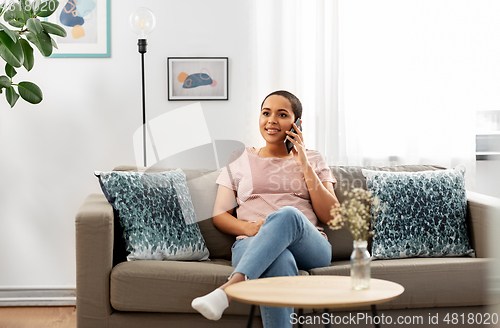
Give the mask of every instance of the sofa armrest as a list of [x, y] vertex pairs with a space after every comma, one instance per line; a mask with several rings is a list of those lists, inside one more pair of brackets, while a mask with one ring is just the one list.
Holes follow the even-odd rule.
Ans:
[[108, 328], [108, 320], [112, 310], [110, 303], [110, 287], [109, 283], [113, 260], [113, 223], [114, 219], [112, 207], [102, 194], [91, 194], [85, 200], [76, 215], [76, 266], [77, 324], [78, 328]]
[[467, 191], [467, 222], [469, 226], [471, 241], [471, 246], [475, 249], [477, 257], [482, 258], [492, 257], [494, 255], [490, 251], [494, 246], [494, 240], [492, 232], [500, 226], [500, 199], [493, 197], [481, 194], [475, 192]]

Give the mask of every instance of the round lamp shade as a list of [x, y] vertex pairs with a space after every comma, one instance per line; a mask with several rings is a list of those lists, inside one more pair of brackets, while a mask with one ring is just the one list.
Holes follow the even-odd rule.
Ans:
[[154, 28], [156, 24], [156, 20], [155, 16], [152, 11], [147, 8], [142, 7], [137, 9], [130, 17], [130, 24], [133, 31], [137, 34], [139, 39], [146, 39], [149, 34]]

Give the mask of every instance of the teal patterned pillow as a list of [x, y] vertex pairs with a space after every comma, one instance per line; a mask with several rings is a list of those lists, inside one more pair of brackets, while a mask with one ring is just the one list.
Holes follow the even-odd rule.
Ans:
[[465, 219], [467, 202], [464, 179], [465, 167], [461, 165], [454, 169], [414, 172], [390, 172], [361, 170], [367, 181], [367, 189], [373, 192], [384, 206], [375, 223], [374, 227], [375, 235], [372, 244], [372, 255], [374, 259], [384, 259], [418, 257], [436, 257], [469, 255], [474, 256], [474, 251], [470, 246]]
[[208, 260], [209, 252], [199, 228], [186, 181], [186, 177], [183, 171], [179, 170], [154, 173], [124, 172], [105, 172], [95, 173], [99, 180], [104, 194], [118, 214], [120, 223], [124, 231], [123, 235], [129, 254], [126, 259], [130, 260]]

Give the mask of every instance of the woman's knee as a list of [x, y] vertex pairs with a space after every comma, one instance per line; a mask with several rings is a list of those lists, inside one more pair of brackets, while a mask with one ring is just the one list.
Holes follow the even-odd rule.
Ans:
[[281, 208], [269, 216], [268, 216], [267, 220], [272, 219], [270, 220], [280, 219], [290, 221], [290, 220], [294, 220], [298, 222], [301, 222], [307, 219], [303, 213], [299, 210], [296, 208], [292, 206], [286, 206]]
[[296, 208], [292, 206], [285, 206], [276, 211], [282, 213], [285, 215], [292, 216], [302, 216], [302, 212]]

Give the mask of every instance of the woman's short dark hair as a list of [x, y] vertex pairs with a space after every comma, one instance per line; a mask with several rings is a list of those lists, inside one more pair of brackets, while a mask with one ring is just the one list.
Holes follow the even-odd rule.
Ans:
[[282, 96], [289, 100], [291, 104], [295, 119], [301, 118], [302, 114], [302, 105], [299, 99], [293, 94], [287, 91], [283, 90], [279, 90], [273, 92], [266, 96], [261, 105], [261, 109], [264, 104], [265, 100], [269, 97], [273, 95], [277, 95]]

